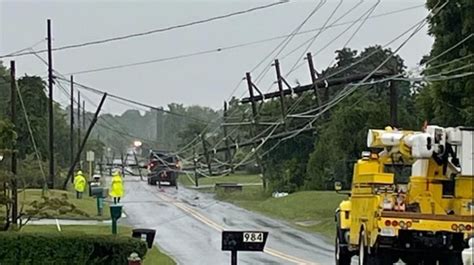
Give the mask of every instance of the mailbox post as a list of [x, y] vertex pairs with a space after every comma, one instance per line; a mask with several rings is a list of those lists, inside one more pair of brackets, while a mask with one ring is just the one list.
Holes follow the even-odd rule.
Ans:
[[237, 251], [263, 251], [265, 246], [268, 235], [268, 232], [258, 231], [222, 231], [222, 251], [231, 251], [231, 265], [237, 265]]
[[121, 217], [122, 213], [122, 205], [110, 205], [110, 212], [112, 220], [112, 234], [116, 235], [117, 233], [117, 222], [120, 217]]

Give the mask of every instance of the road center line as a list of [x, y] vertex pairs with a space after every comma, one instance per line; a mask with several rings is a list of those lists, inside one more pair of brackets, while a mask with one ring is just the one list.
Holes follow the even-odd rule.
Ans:
[[[205, 224], [219, 232], [226, 230], [221, 226], [200, 213], [193, 209], [187, 206], [183, 203], [176, 200], [166, 195], [158, 194], [159, 197], [163, 200], [169, 202], [173, 204], [180, 209], [188, 213], [195, 218]], [[278, 251], [270, 248], [266, 247], [264, 253], [277, 257], [284, 260], [292, 262], [296, 264], [307, 265], [320, 265], [320, 264], [304, 260]]]

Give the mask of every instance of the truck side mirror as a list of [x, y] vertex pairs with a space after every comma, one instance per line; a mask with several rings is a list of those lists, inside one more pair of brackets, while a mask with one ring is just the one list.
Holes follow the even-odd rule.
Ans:
[[334, 183], [334, 187], [335, 191], [341, 191], [342, 189], [342, 183], [339, 181], [337, 181]]

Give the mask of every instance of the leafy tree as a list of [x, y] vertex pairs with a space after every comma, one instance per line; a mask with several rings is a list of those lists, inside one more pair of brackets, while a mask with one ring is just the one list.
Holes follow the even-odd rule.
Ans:
[[[446, 76], [471, 72], [474, 70], [473, 64], [474, 62], [474, 38], [471, 37], [460, 45], [445, 53], [449, 49], [462, 40], [474, 32], [474, 2], [471, 0], [452, 0], [440, 11], [438, 15], [429, 18], [429, 34], [434, 37], [434, 42], [430, 54], [423, 61], [441, 56], [428, 64], [424, 75], [434, 75], [446, 73]], [[425, 119], [438, 125], [445, 126], [456, 126], [460, 125], [469, 126], [474, 126], [474, 78], [470, 76], [459, 78], [428, 83], [421, 91], [417, 99], [418, 105], [422, 111]], [[436, 0], [427, 0], [426, 7], [431, 10], [436, 8], [439, 2]], [[465, 69], [458, 70], [454, 70], [463, 66]], [[433, 65], [438, 67], [430, 69]], [[463, 60], [453, 61], [459, 58]], [[445, 65], [441, 67], [437, 66]]]

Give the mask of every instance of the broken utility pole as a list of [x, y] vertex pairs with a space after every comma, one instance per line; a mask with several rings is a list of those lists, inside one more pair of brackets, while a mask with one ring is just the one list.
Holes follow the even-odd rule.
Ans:
[[[327, 87], [350, 83], [363, 80], [369, 73], [359, 73], [361, 74], [356, 74], [345, 77], [327, 79], [323, 77], [316, 79], [314, 83], [306, 85], [300, 86], [295, 87], [290, 89], [284, 89], [283, 92], [284, 95], [299, 94], [313, 89], [314, 85], [316, 85], [319, 87]], [[280, 97], [280, 91], [270, 92], [262, 95], [258, 95], [253, 97], [253, 101], [261, 101], [264, 99], [270, 99]], [[392, 72], [386, 71], [378, 71], [371, 75], [371, 79], [383, 78], [393, 74]], [[251, 97], [245, 97], [240, 100], [241, 103], [251, 103]]]
[[66, 190], [68, 182], [72, 177], [74, 170], [74, 169], [80, 158], [80, 156], [84, 148], [90, 134], [97, 121], [98, 117], [99, 114], [102, 108], [104, 102], [107, 96], [107, 93], [104, 93], [92, 120], [87, 130], [83, 140], [77, 153], [73, 162], [73, 163], [69, 169], [66, 179], [63, 184], [63, 189]]
[[[11, 184], [12, 208], [12, 216], [11, 216], [13, 224], [17, 224], [18, 214], [18, 198], [17, 175], [17, 167], [16, 148], [16, 144], [12, 145], [11, 162], [11, 171], [12, 175]], [[16, 107], [17, 88], [16, 85], [16, 74], [15, 61], [10, 61], [11, 91], [11, 120], [16, 132], [17, 128]]]
[[[223, 131], [224, 135], [225, 143], [227, 149], [225, 153], [225, 158], [226, 162], [228, 165], [231, 172], [232, 173], [234, 173], [234, 169], [232, 159], [232, 154], [231, 150], [229, 146], [230, 145], [229, 141], [229, 137], [227, 131], [227, 126], [223, 126]], [[223, 119], [224, 125], [227, 121], [228, 113], [228, 105], [226, 101], [224, 101], [224, 108]]]
[[202, 134], [200, 135], [203, 147], [204, 155], [205, 153], [206, 162], [208, 167], [209, 175], [212, 176], [212, 168], [211, 164], [210, 155], [208, 151], [204, 134]]
[[[251, 128], [250, 133], [251, 133], [251, 137], [254, 138], [255, 136], [255, 128], [258, 123], [258, 116], [255, 99], [254, 98], [254, 94], [253, 92], [254, 86], [252, 82], [250, 73], [248, 71], [246, 74], [246, 78], [249, 92], [252, 109], [253, 121], [252, 119], [253, 126], [249, 127]], [[266, 187], [266, 181], [264, 173], [264, 168], [262, 164], [262, 162], [257, 149], [257, 146], [254, 142], [252, 152], [255, 152], [256, 160], [259, 168], [262, 175], [262, 182], [263, 188], [265, 191]]]
[[49, 100], [49, 175], [48, 188], [53, 189], [54, 187], [54, 179], [55, 175], [54, 162], [54, 130], [53, 107], [53, 76], [52, 53], [52, 46], [51, 21], [49, 18], [47, 21], [47, 39], [48, 61], [48, 78]]
[[[318, 85], [316, 84], [317, 78], [317, 74], [315, 69], [314, 66], [312, 58], [312, 54], [309, 52], [308, 54], [307, 52], [307, 57], [310, 73], [311, 80], [313, 85], [314, 93], [318, 103], [318, 107], [321, 106], [322, 106], [322, 100], [319, 91]], [[326, 90], [328, 89], [327, 87]]]
[[285, 97], [283, 91], [283, 87], [282, 78], [280, 70], [280, 66], [279, 61], [278, 59], [275, 59], [274, 64], [275, 67], [277, 80], [278, 88], [280, 95], [280, 104], [281, 108], [282, 122], [286, 123], [285, 124], [285, 131], [287, 128], [287, 123], [285, 122], [286, 118], [286, 111], [287, 113], [285, 102]]
[[194, 175], [195, 187], [198, 187], [199, 186], [198, 181], [198, 176], [199, 178], [197, 168], [198, 156], [197, 158], [195, 147], [193, 149], [193, 157], [194, 171]]

